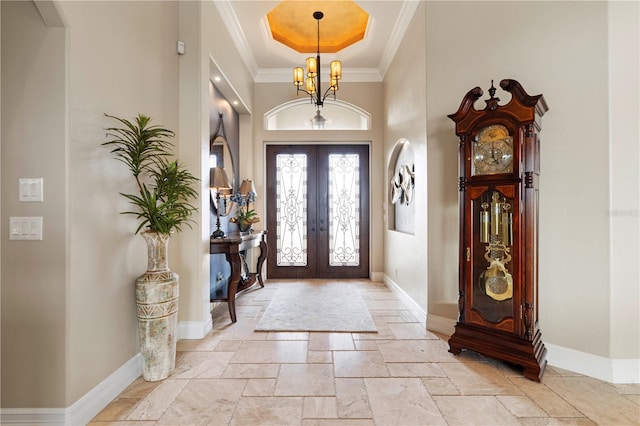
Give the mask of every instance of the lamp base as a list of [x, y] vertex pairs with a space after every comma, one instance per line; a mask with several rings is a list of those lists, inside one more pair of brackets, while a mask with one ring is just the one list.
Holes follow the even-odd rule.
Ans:
[[225, 233], [221, 230], [223, 229], [218, 228], [211, 234], [211, 238], [218, 239], [222, 239], [226, 237]]

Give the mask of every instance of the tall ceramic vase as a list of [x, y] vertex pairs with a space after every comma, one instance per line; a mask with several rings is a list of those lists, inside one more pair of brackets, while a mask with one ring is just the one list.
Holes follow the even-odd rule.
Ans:
[[178, 288], [179, 278], [177, 274], [168, 269], [168, 250], [169, 236], [151, 231], [146, 231], [141, 234], [146, 240], [148, 251], [148, 264], [147, 271], [136, 280], [136, 297], [140, 347], [143, 358], [143, 378], [148, 381], [158, 381], [167, 378], [173, 371], [175, 367], [178, 300], [179, 293]]

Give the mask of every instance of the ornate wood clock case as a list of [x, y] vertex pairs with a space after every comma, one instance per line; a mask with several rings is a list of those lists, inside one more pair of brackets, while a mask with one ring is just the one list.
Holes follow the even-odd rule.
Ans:
[[517, 81], [504, 78], [499, 86], [513, 96], [506, 105], [500, 105], [492, 82], [485, 108], [478, 111], [473, 105], [484, 93], [478, 86], [465, 95], [457, 112], [448, 116], [456, 123], [456, 133], [459, 138], [460, 247], [459, 256], [459, 318], [449, 342], [450, 352], [457, 354], [466, 349], [523, 367], [525, 377], [539, 382], [546, 365], [546, 349], [542, 341], [538, 323], [538, 211], [539, 147], [540, 118], [549, 109], [542, 95], [529, 96]]

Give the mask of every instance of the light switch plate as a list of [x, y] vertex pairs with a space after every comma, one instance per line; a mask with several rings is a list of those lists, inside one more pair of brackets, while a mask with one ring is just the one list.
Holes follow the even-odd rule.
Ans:
[[9, 240], [43, 240], [43, 217], [10, 217], [10, 233]]
[[19, 201], [24, 202], [43, 202], [43, 178], [19, 178]]

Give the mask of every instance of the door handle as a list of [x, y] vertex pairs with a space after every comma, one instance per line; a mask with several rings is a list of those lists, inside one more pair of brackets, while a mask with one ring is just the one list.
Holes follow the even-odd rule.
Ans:
[[320, 231], [325, 231], [326, 229], [327, 228], [321, 227], [320, 226]]

